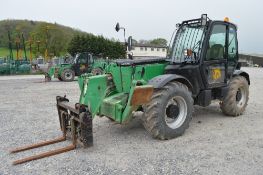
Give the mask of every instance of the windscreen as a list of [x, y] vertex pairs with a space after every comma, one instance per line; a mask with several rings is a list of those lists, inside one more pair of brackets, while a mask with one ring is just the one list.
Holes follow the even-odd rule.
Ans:
[[74, 59], [74, 63], [76, 64], [78, 59], [79, 58], [81, 54], [80, 53], [76, 54], [76, 55]]
[[[196, 25], [190, 24], [192, 25], [186, 24], [188, 25], [184, 25], [180, 26], [176, 34], [172, 47], [172, 53], [170, 59], [174, 62], [179, 62], [177, 63], [188, 61], [185, 59], [192, 59], [189, 61], [193, 61], [196, 62], [199, 60], [201, 47], [204, 37], [204, 26]], [[185, 52], [189, 51], [190, 50], [193, 55], [191, 58], [187, 57], [187, 53]]]

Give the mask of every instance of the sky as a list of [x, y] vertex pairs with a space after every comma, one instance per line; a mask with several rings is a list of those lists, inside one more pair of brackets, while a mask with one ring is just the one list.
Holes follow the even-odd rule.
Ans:
[[170, 41], [171, 36], [177, 24], [184, 20], [199, 18], [204, 13], [208, 14], [208, 17], [213, 20], [222, 20], [226, 17], [229, 17], [231, 22], [235, 23], [238, 27], [239, 52], [244, 53], [252, 53], [263, 54], [263, 1], [261, 0], [173, 0], [7, 0], [0, 0], [1, 4], [0, 16], [0, 20], [7, 19], [24, 19], [41, 21], [54, 22], [75, 28], [98, 35], [102, 35], [108, 38], [116, 38], [123, 42], [123, 32], [117, 33], [114, 28], [117, 22], [122, 26], [126, 28], [126, 36], [130, 35], [137, 40], [143, 39], [148, 40], [160, 37]]

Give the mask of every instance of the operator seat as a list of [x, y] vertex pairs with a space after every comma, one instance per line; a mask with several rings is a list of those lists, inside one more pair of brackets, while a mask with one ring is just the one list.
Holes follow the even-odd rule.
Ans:
[[212, 47], [207, 50], [206, 60], [213, 60], [217, 59], [224, 58], [224, 49], [223, 45], [219, 44], [214, 44]]

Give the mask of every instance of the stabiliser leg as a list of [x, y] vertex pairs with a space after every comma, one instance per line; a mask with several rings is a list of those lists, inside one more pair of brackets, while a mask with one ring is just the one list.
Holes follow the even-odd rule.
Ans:
[[[68, 146], [53, 150], [38, 154], [14, 161], [13, 165], [21, 164], [26, 162], [43, 158], [51, 156], [69, 151], [75, 149], [78, 142], [85, 147], [91, 146], [93, 145], [92, 124], [92, 119], [90, 113], [84, 108], [79, 105], [75, 105], [74, 109], [66, 104], [70, 101], [64, 97], [57, 97], [57, 105], [60, 124], [61, 129], [63, 133], [63, 136], [58, 138], [42, 142], [21, 147], [11, 150], [10, 153], [15, 153], [48, 145], [64, 141], [66, 140], [67, 131], [71, 131], [72, 144]], [[77, 126], [79, 129], [78, 133], [77, 135]]]

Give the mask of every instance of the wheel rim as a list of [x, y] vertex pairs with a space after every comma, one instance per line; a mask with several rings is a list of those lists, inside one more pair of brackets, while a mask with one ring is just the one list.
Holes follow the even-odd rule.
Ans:
[[184, 98], [180, 96], [176, 96], [172, 98], [168, 101], [168, 102], [166, 106], [165, 113], [165, 121], [168, 126], [172, 129], [176, 129], [180, 127], [184, 122], [186, 118], [187, 114], [187, 106], [186, 102]]
[[236, 95], [236, 99], [237, 105], [240, 109], [241, 108], [245, 105], [246, 102], [246, 99], [247, 93], [244, 87], [239, 87], [241, 88], [238, 88]]
[[66, 72], [65, 74], [65, 78], [68, 79], [72, 79], [72, 75], [73, 76], [71, 72]]

